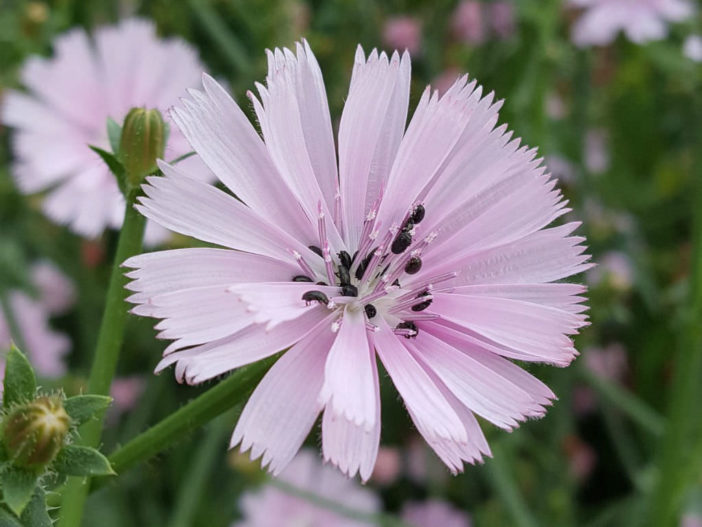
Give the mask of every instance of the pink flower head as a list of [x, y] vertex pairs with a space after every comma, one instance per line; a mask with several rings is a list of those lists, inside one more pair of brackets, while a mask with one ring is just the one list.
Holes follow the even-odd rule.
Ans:
[[490, 17], [490, 22], [493, 30], [497, 37], [504, 39], [511, 37], [514, 33], [515, 29], [515, 6], [511, 0], [492, 1], [488, 6]]
[[692, 14], [692, 5], [686, 0], [570, 0], [571, 5], [585, 8], [585, 12], [580, 17], [573, 28], [572, 38], [576, 45], [583, 47], [594, 45], [606, 45], [614, 41], [619, 31], [624, 32], [628, 39], [639, 44], [649, 41], [663, 39], [667, 34], [667, 22], [674, 22], [683, 20]]
[[583, 286], [559, 281], [589, 268], [581, 237], [571, 235], [578, 223], [545, 228], [569, 210], [535, 152], [511, 137], [505, 124], [495, 128], [501, 103], [463, 75], [443, 96], [426, 89], [406, 129], [410, 80], [410, 57], [358, 50], [338, 134], [338, 162], [322, 74], [306, 41], [296, 49], [270, 51], [267, 85], [257, 84], [259, 98], [249, 94], [262, 129], [263, 139], [228, 94], [209, 76], [203, 77], [204, 89], [172, 111], [174, 120], [209, 167], [238, 199], [163, 162], [164, 177], [150, 177], [138, 210], [163, 226], [225, 248], [191, 248], [140, 255], [127, 261], [135, 313], [161, 319], [159, 337], [173, 340], [156, 371], [174, 364], [177, 379], [196, 384], [287, 349], [252, 394], [238, 421], [231, 443], [251, 452], [277, 475], [294, 456], [322, 411], [323, 456], [351, 476], [359, 472], [364, 480], [371, 476], [378, 449], [381, 419], [376, 358], [381, 359], [419, 431], [453, 472], [491, 453], [474, 413], [510, 431], [527, 418], [542, 416], [554, 395], [545, 385], [507, 359], [566, 365], [577, 355], [570, 336], [585, 324]]
[[114, 407], [117, 412], [127, 412], [134, 408], [142, 395], [146, 387], [146, 381], [142, 376], [134, 375], [115, 378], [111, 386], [110, 394], [113, 399]]
[[410, 16], [399, 16], [388, 19], [385, 24], [383, 31], [383, 42], [392, 49], [405, 50], [412, 54], [420, 53], [422, 36], [422, 25], [420, 20]]
[[[69, 225], [74, 232], [87, 237], [96, 237], [106, 228], [119, 228], [124, 214], [124, 201], [114, 177], [99, 157], [87, 145], [94, 145], [111, 151], [106, 126], [108, 116], [120, 124], [131, 107], [144, 106], [166, 111], [186, 89], [197, 85], [203, 69], [194, 50], [181, 40], [158, 40], [152, 23], [142, 20], [126, 20], [117, 26], [98, 29], [92, 39], [81, 29], [73, 30], [55, 40], [53, 58], [31, 57], [24, 66], [20, 76], [29, 93], [9, 91], [1, 111], [4, 124], [16, 127], [13, 146], [17, 160], [13, 173], [21, 190], [28, 193], [50, 189], [43, 202], [43, 210], [53, 221]], [[166, 159], [172, 160], [190, 151], [187, 141], [178, 130], [172, 127], [166, 149]], [[197, 158], [188, 158], [181, 163], [191, 174], [209, 175]], [[156, 242], [166, 238], [166, 230], [151, 226], [147, 228], [147, 241]]]
[[[241, 508], [244, 516], [243, 520], [234, 524], [235, 527], [295, 527], [299, 526], [314, 527], [360, 527], [368, 524], [345, 517], [302, 498], [289, 494], [278, 488], [268, 484], [260, 492], [244, 494], [241, 501]], [[373, 513], [379, 511], [380, 503], [376, 495], [342, 476], [330, 467], [322, 465], [321, 461], [310, 450], [302, 450], [280, 475], [279, 479], [295, 487], [343, 505], [348, 508], [358, 512]]]
[[471, 44], [479, 44], [484, 41], [486, 31], [482, 3], [475, 0], [463, 0], [457, 7], [453, 16], [453, 31], [457, 38], [466, 43]]
[[[50, 315], [60, 314], [70, 307], [74, 298], [74, 287], [61, 272], [48, 262], [40, 262], [31, 269], [32, 282], [39, 298], [34, 298], [23, 291], [13, 290], [8, 292], [9, 305], [19, 330], [24, 351], [40, 376], [50, 378], [61, 376], [66, 371], [63, 359], [70, 347], [70, 341], [66, 336], [53, 330], [49, 325]], [[12, 341], [11, 328], [6, 314], [0, 307], [0, 352], [9, 349]], [[0, 378], [4, 373], [4, 358], [0, 355]]]
[[403, 521], [413, 527], [429, 527], [433, 526], [450, 527], [470, 527], [471, 523], [469, 517], [464, 513], [448, 503], [440, 500], [429, 500], [425, 502], [410, 502], [404, 505], [401, 516]]

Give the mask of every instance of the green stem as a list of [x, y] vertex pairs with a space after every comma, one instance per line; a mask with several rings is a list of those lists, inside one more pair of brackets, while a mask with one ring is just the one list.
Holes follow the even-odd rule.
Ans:
[[537, 527], [539, 523], [530, 511], [526, 503], [510, 470], [511, 463], [505, 457], [507, 453], [505, 448], [498, 442], [492, 448], [493, 457], [486, 463], [485, 468], [487, 469], [489, 478], [493, 488], [512, 517], [515, 526], [522, 527]]
[[11, 338], [15, 345], [27, 355], [28, 351], [25, 347], [25, 343], [18, 323], [11, 305], [10, 299], [7, 291], [3, 291], [0, 295], [0, 306], [5, 317]]
[[109, 459], [115, 471], [119, 474], [125, 472], [137, 464], [150, 458], [171, 446], [192, 431], [205, 424], [244, 399], [253, 389], [271, 364], [271, 360], [265, 360], [250, 365], [239, 370], [215, 386], [182, 407], [114, 452]]
[[618, 385], [598, 375], [583, 367], [579, 372], [582, 378], [596, 391], [609, 402], [626, 414], [643, 429], [655, 436], [661, 436], [665, 428], [665, 419], [655, 411], [638, 398]]
[[[145, 218], [133, 207], [139, 190], [134, 188], [127, 197], [124, 220], [120, 234], [108, 290], [105, 308], [98, 336], [95, 354], [88, 382], [87, 393], [108, 395], [117, 364], [122, 343], [127, 316], [127, 307], [124, 302], [128, 292], [125, 288], [127, 279], [120, 265], [127, 259], [141, 251], [145, 222]], [[88, 478], [70, 477], [63, 493], [60, 517], [58, 527], [80, 527], [84, 505], [90, 484]], [[83, 445], [98, 447], [103, 427], [103, 416], [87, 423], [81, 427], [80, 436]]]
[[229, 428], [229, 424], [220, 418], [210, 425], [205, 436], [198, 445], [195, 456], [179, 489], [174, 508], [168, 526], [173, 527], [187, 527], [193, 524], [192, 520], [197, 511], [197, 507], [207, 487], [207, 481], [218, 454], [222, 449], [225, 435]]
[[[649, 525], [660, 527], [674, 526], [686, 491], [692, 481], [691, 476], [698, 474], [702, 459], [690, 455], [697, 444], [702, 442], [702, 433], [699, 420], [700, 388], [702, 384], [702, 314], [702, 168], [700, 164], [702, 157], [698, 154], [697, 170], [693, 177], [697, 187], [693, 210], [694, 225], [688, 303], [674, 367], [674, 374], [670, 386], [671, 390], [668, 413], [668, 426], [662, 442], [659, 460], [659, 473], [650, 502]], [[702, 133], [698, 138], [697, 153], [702, 150]], [[697, 116], [702, 115], [702, 106], [698, 100], [696, 111]]]

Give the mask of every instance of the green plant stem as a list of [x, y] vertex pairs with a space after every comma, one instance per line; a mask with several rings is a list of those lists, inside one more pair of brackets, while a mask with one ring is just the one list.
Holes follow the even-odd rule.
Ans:
[[665, 419], [659, 414], [634, 395], [613, 382], [595, 374], [585, 367], [579, 369], [581, 377], [601, 396], [628, 416], [643, 429], [656, 436], [661, 436], [665, 428]]
[[532, 514], [522, 496], [513, 475], [510, 471], [510, 465], [514, 465], [506, 458], [507, 452], [501, 443], [497, 442], [492, 447], [493, 458], [487, 461], [485, 467], [488, 473], [488, 478], [496, 494], [509, 512], [516, 527], [536, 527], [540, 524]]
[[[123, 262], [141, 251], [145, 222], [145, 218], [133, 207], [139, 190], [134, 188], [127, 197], [124, 220], [120, 234], [108, 290], [106, 303], [100, 328], [94, 357], [86, 393], [108, 395], [117, 364], [122, 344], [127, 315], [127, 308], [125, 301], [128, 292], [125, 288], [127, 280], [121, 267]], [[60, 517], [58, 527], [80, 527], [84, 505], [90, 484], [89, 478], [70, 477], [63, 493]], [[83, 425], [80, 430], [80, 443], [97, 448], [102, 432], [104, 415]]]
[[200, 427], [243, 400], [260, 380], [271, 364], [272, 360], [265, 360], [250, 365], [237, 371], [210, 389], [182, 407], [114, 452], [109, 458], [114, 469], [118, 474], [122, 474], [137, 464], [150, 458], [182, 439], [190, 432]]
[[[677, 524], [677, 518], [686, 491], [692, 480], [692, 476], [699, 473], [702, 461], [699, 456], [691, 456], [697, 444], [702, 443], [702, 434], [699, 416], [699, 407], [701, 399], [702, 375], [702, 273], [702, 166], [702, 153], [702, 133], [698, 132], [696, 170], [693, 176], [696, 186], [696, 198], [693, 202], [694, 227], [693, 232], [693, 247], [690, 264], [689, 293], [682, 331], [674, 367], [668, 411], [668, 426], [661, 445], [658, 476], [655, 484], [648, 515], [649, 525], [657, 527], [665, 527]], [[702, 115], [702, 103], [698, 100], [695, 111], [698, 116]]]
[[26, 353], [27, 352], [22, 334], [8, 295], [6, 291], [3, 291], [0, 295], [0, 305], [9, 329], [11, 339], [19, 349]]
[[197, 511], [197, 507], [207, 487], [207, 481], [218, 455], [223, 448], [225, 436], [229, 429], [229, 423], [223, 420], [223, 415], [209, 425], [205, 436], [197, 446], [196, 453], [191, 463], [180, 487], [175, 501], [175, 505], [168, 524], [171, 527], [190, 527], [194, 516]]

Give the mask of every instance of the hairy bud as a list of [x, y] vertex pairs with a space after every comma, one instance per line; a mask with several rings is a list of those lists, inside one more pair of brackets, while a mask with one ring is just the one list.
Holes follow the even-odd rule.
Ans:
[[21, 467], [33, 469], [41, 468], [49, 464], [63, 447], [65, 438], [69, 430], [70, 419], [63, 406], [60, 398], [53, 396], [42, 396], [30, 402], [16, 407], [5, 417], [3, 424], [3, 441], [6, 449], [14, 464]]
[[139, 185], [145, 176], [157, 170], [156, 160], [163, 157], [166, 142], [167, 128], [160, 112], [154, 109], [148, 110], [144, 108], [132, 108], [127, 115], [123, 123], [120, 141], [120, 159], [124, 167], [129, 184], [133, 186]]

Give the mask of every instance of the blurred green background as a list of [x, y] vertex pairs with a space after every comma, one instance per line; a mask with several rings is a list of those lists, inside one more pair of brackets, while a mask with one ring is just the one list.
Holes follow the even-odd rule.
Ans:
[[[134, 14], [155, 20], [162, 35], [179, 35], [192, 43], [213, 75], [229, 84], [238, 101], [246, 101], [244, 92], [266, 76], [265, 47], [290, 46], [301, 37], [307, 38], [323, 69], [333, 118], [338, 120], [347, 90], [356, 45], [391, 49], [386, 25], [396, 16], [409, 16], [419, 29], [418, 51], [413, 54], [412, 107], [426, 86], [466, 72], [506, 101], [500, 117], [528, 144], [538, 147], [572, 203], [572, 217], [580, 219], [598, 269], [581, 278], [590, 285], [591, 324], [577, 340], [582, 355], [570, 368], [531, 367], [560, 397], [543, 420], [528, 422], [511, 434], [485, 426], [495, 458], [452, 478], [432, 455], [415, 444], [416, 436], [389, 382], [383, 383], [383, 446], [398, 448], [402, 468], [399, 477], [387, 485], [371, 481], [391, 514], [411, 498], [442, 497], [470, 514], [475, 526], [600, 526], [639, 525], [648, 519], [663, 476], [681, 496], [681, 512], [702, 517], [702, 456], [699, 359], [699, 324], [691, 281], [699, 265], [694, 247], [693, 213], [702, 207], [697, 188], [702, 177], [702, 66], [682, 55], [683, 39], [702, 27], [700, 15], [672, 27], [667, 39], [639, 46], [621, 38], [608, 47], [579, 49], [570, 42], [570, 27], [578, 12], [555, 0], [514, 1], [514, 26], [508, 31], [487, 30], [482, 41], [468, 41], [455, 33], [457, 2], [344, 0], [276, 1], [266, 0], [36, 1], [0, 0], [0, 90], [17, 87], [19, 67], [29, 54], [50, 54], [52, 37], [76, 25], [90, 29]], [[236, 409], [152, 461], [91, 496], [85, 526], [226, 526], [238, 516], [237, 496], [265, 479], [258, 469], [234, 453], [224, 453]], [[68, 393], [79, 392], [89, 368], [116, 240], [115, 232], [87, 242], [44, 219], [35, 199], [16, 192], [10, 174], [10, 131], [0, 127], [0, 248], [3, 264], [17, 270], [12, 280], [21, 280], [23, 264], [41, 256], [51, 259], [76, 282], [79, 294], [75, 309], [55, 322], [73, 340], [69, 377], [60, 383]], [[169, 372], [157, 378], [151, 374], [165, 344], [155, 340], [150, 319], [130, 319], [119, 375], [141, 375], [148, 383], [135, 409], [111, 419], [104, 446], [107, 453], [208, 387], [177, 386]], [[415, 477], [407, 467], [418, 447], [428, 463], [422, 477]], [[316, 430], [308, 441], [316, 449], [320, 443]]]

